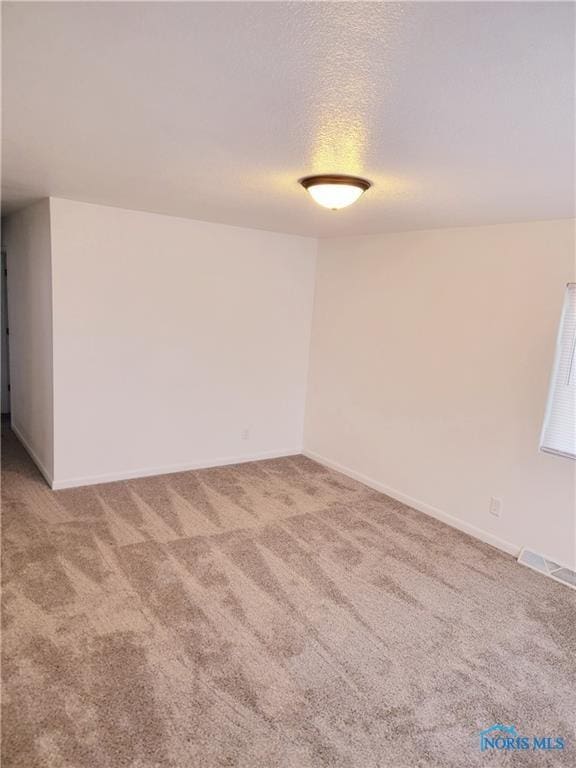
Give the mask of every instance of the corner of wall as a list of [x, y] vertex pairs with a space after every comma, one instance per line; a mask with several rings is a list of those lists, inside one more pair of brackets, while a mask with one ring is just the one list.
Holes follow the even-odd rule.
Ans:
[[320, 245], [320, 238], [313, 238], [314, 258], [314, 263], [313, 286], [312, 309], [309, 328], [308, 339], [308, 351], [305, 388], [303, 421], [302, 442], [302, 449], [305, 453], [306, 445], [307, 423], [309, 412], [309, 399], [310, 385], [312, 373], [313, 341], [313, 335], [317, 305], [318, 266]]
[[50, 362], [50, 376], [51, 420], [52, 448], [52, 471], [50, 484], [53, 488], [53, 479], [57, 474], [56, 428], [55, 405], [55, 376], [54, 311], [55, 304], [54, 297], [55, 252], [53, 231], [54, 232], [53, 220], [54, 216], [54, 198], [50, 196], [47, 198], [48, 210], [48, 234], [50, 254], [50, 285], [49, 289], [50, 293], [49, 310], [50, 315], [49, 320], [51, 349]]

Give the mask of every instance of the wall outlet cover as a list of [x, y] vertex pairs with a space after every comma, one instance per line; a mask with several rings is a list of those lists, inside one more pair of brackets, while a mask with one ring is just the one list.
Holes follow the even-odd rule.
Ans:
[[490, 514], [494, 516], [499, 518], [501, 516], [502, 506], [502, 499], [495, 497], [490, 497], [489, 510]]

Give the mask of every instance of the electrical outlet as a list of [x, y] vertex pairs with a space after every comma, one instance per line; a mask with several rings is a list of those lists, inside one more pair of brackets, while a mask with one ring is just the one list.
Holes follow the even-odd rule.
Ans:
[[500, 498], [492, 497], [491, 496], [489, 506], [489, 513], [493, 516], [498, 518], [501, 516], [502, 508], [502, 501]]
[[241, 432], [241, 439], [245, 441], [248, 440], [249, 440], [250, 434], [250, 432], [248, 428], [244, 428]]

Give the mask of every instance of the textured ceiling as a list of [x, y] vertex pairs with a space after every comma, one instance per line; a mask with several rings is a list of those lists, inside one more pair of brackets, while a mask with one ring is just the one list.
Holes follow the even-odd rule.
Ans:
[[[571, 216], [574, 209], [574, 5], [567, 3], [462, 3], [3, 3], [3, 204], [6, 211], [42, 196], [50, 195], [271, 230], [326, 236]], [[375, 185], [354, 207], [337, 213], [318, 208], [297, 184], [298, 177], [314, 172], [356, 173], [370, 178]]]

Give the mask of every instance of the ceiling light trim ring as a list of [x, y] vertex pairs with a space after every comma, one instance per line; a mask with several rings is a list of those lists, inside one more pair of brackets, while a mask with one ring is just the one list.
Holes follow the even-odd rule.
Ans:
[[337, 185], [339, 184], [353, 186], [357, 187], [365, 191], [371, 187], [372, 183], [366, 179], [360, 177], [337, 174], [320, 174], [303, 177], [298, 181], [305, 189], [322, 184]]

